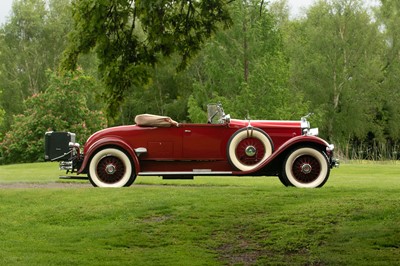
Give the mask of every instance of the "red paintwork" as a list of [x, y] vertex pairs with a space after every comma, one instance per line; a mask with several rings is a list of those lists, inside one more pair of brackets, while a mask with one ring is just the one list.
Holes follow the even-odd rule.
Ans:
[[[84, 161], [78, 173], [85, 173], [91, 157], [98, 149], [107, 146], [118, 146], [129, 154], [134, 164], [137, 173], [171, 171], [175, 172], [182, 171], [193, 171], [193, 169], [208, 169], [214, 171], [231, 171], [236, 175], [248, 175], [260, 172], [289, 148], [299, 143], [314, 143], [324, 148], [328, 144], [320, 138], [302, 135], [301, 121], [251, 121], [251, 126], [265, 131], [271, 139], [274, 147], [274, 152], [262, 165], [251, 171], [237, 171], [229, 162], [227, 155], [227, 145], [231, 137], [236, 131], [249, 125], [249, 121], [232, 119], [228, 124], [179, 124], [179, 127], [162, 128], [152, 127], [142, 127], [135, 125], [114, 127], [102, 130], [92, 135], [87, 141], [84, 147]], [[134, 153], [136, 148], [146, 148], [148, 152], [138, 156]]]
[[232, 173], [235, 175], [250, 175], [251, 173], [259, 171], [261, 169], [272, 162], [280, 155], [292, 147], [296, 146], [297, 145], [301, 145], [312, 144], [321, 147], [321, 149], [328, 146], [329, 144], [324, 140], [320, 138], [313, 136], [298, 136], [289, 140], [281, 146], [280, 145], [279, 149], [274, 151], [274, 152], [263, 164], [256, 168], [251, 171], [239, 171]]

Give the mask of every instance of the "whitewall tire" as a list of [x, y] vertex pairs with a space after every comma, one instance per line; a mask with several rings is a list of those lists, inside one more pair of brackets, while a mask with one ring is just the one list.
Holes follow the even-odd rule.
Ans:
[[91, 160], [89, 165], [89, 169], [88, 173], [89, 179], [93, 186], [100, 187], [119, 187], [130, 186], [134, 181], [136, 177], [135, 171], [131, 161], [126, 153], [118, 149], [114, 148], [106, 148], [95, 153]]
[[330, 173], [330, 169], [329, 165], [328, 160], [325, 154], [318, 150], [314, 148], [308, 147], [301, 147], [293, 151], [287, 156], [283, 166], [282, 183], [287, 186], [293, 186], [303, 188], [314, 188], [321, 187], [325, 184], [328, 179]]
[[260, 129], [256, 128], [244, 128], [237, 131], [230, 139], [227, 146], [227, 155], [228, 159], [233, 166], [238, 169], [242, 171], [250, 171], [254, 169], [264, 162], [273, 152], [273, 145], [269, 137], [265, 132]]

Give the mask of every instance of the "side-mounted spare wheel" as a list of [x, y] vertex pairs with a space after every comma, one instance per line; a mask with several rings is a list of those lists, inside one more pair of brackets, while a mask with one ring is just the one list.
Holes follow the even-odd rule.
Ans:
[[232, 135], [228, 143], [227, 148], [227, 155], [228, 159], [233, 166], [242, 171], [249, 171], [257, 167], [263, 162], [272, 154], [273, 150], [273, 146], [272, 142], [270, 138], [263, 130], [257, 128], [250, 127], [239, 130]]
[[98, 187], [120, 187], [129, 186], [135, 181], [136, 175], [133, 165], [128, 155], [124, 152], [118, 149], [114, 148], [106, 148], [96, 152], [92, 158], [89, 164], [89, 169], [88, 173], [89, 179], [92, 185]]
[[282, 173], [280, 176], [281, 182], [286, 186], [292, 186], [304, 188], [314, 188], [321, 187], [325, 184], [328, 179], [330, 173], [330, 169], [327, 157], [323, 152], [317, 149], [310, 147], [301, 147], [291, 151], [286, 158], [284, 162], [283, 167]]

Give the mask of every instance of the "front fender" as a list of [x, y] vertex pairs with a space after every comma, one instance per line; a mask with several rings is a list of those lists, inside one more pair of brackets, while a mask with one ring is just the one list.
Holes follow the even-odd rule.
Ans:
[[292, 138], [286, 142], [282, 145], [280, 147], [277, 151], [277, 152], [281, 152], [287, 150], [296, 145], [300, 143], [309, 144], [320, 146], [325, 148], [330, 146], [330, 144], [324, 140], [318, 137], [314, 136], [301, 135], [303, 136], [299, 136]]
[[233, 175], [250, 175], [262, 169], [277, 158], [278, 157], [294, 147], [299, 145], [304, 146], [311, 146], [309, 145], [320, 147], [323, 149], [327, 148], [325, 147], [330, 147], [329, 143], [322, 139], [318, 137], [314, 136], [310, 136], [302, 135], [303, 136], [299, 136], [292, 138], [279, 147], [276, 151], [261, 164], [257, 167], [251, 170], [247, 171], [237, 171], [233, 172]]
[[94, 143], [89, 147], [85, 147], [85, 151], [83, 163], [78, 171], [78, 174], [82, 173], [86, 173], [87, 167], [91, 159], [95, 152], [104, 147], [109, 147], [111, 146], [119, 148], [128, 153], [128, 154], [133, 162], [135, 169], [136, 174], [141, 171], [140, 170], [140, 166], [138, 158], [135, 153], [133, 149], [127, 143], [122, 140], [118, 138], [112, 137], [105, 137], [107, 138], [102, 138], [97, 141]]

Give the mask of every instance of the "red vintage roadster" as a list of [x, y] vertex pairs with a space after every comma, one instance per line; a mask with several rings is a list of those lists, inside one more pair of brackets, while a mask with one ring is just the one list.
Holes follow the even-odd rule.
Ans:
[[135, 125], [112, 127], [94, 133], [87, 141], [82, 152], [79, 144], [75, 142], [75, 134], [67, 132], [47, 132], [45, 136], [45, 160], [60, 162], [60, 169], [87, 175], [92, 185], [99, 187], [119, 187], [130, 186], [135, 180], [136, 176], [158, 176], [181, 179], [207, 175], [212, 176], [232, 175], [239, 176], [278, 176], [283, 185], [310, 188], [322, 187], [328, 179], [331, 167], [338, 166], [338, 161], [333, 158], [334, 146], [317, 137], [318, 129], [311, 129], [306, 116], [299, 121], [237, 120], [224, 113], [221, 104], [208, 105], [208, 122], [203, 124], [177, 123], [168, 117], [151, 115], [138, 115], [135, 120]]

